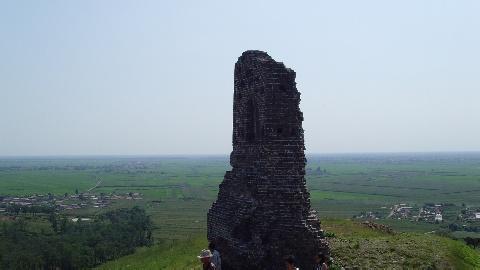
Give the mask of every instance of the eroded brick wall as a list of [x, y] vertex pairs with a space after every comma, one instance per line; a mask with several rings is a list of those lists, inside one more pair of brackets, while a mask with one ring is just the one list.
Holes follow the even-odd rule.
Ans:
[[208, 240], [215, 241], [222, 256], [224, 270], [257, 269], [284, 269], [283, 257], [292, 254], [296, 256], [301, 269], [313, 269], [313, 255], [320, 251], [328, 253], [328, 245], [323, 235], [319, 220], [310, 206], [310, 196], [305, 184], [305, 169], [304, 140], [302, 124], [303, 116], [299, 108], [300, 94], [296, 88], [294, 71], [285, 67], [283, 63], [274, 61], [267, 53], [259, 51], [245, 51], [235, 64], [233, 120], [233, 150], [230, 157], [232, 171], [227, 171], [220, 187], [217, 201], [212, 206], [208, 213]]

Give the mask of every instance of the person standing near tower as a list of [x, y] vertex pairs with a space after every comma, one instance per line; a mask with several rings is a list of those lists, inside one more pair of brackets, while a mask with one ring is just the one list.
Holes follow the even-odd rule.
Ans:
[[326, 256], [322, 253], [318, 253], [315, 257], [315, 266], [314, 270], [328, 270], [328, 263], [327, 265], [328, 260]]
[[206, 249], [202, 250], [199, 256], [197, 256], [200, 260], [202, 264], [202, 269], [205, 270], [217, 270], [217, 269], [213, 263], [211, 262], [212, 254], [209, 249]]
[[215, 265], [216, 269], [217, 270], [221, 270], [221, 259], [219, 251], [215, 249], [215, 244], [214, 242], [210, 242], [208, 247], [212, 254], [211, 262]]
[[298, 270], [300, 269], [296, 267], [295, 262], [295, 257], [293, 256], [289, 256], [285, 258], [286, 270]]

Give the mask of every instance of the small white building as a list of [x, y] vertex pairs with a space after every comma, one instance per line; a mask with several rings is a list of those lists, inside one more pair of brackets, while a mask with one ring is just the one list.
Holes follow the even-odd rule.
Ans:
[[442, 221], [443, 219], [442, 214], [437, 213], [435, 216], [435, 221]]
[[476, 212], [478, 213], [475, 213], [475, 219], [480, 219], [480, 212]]

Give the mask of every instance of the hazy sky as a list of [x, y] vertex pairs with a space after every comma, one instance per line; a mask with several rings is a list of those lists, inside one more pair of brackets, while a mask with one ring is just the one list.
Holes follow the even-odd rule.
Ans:
[[189, 1], [34, 1], [0, 0], [0, 155], [115, 154], [230, 154], [231, 142], [234, 63], [244, 50], [253, 49], [266, 50], [276, 61], [281, 61], [297, 72], [297, 86], [302, 95], [301, 107], [305, 117], [304, 127], [307, 151], [311, 153], [349, 152], [448, 151], [480, 150], [480, 1], [421, 1], [417, 0], [387, 1]]

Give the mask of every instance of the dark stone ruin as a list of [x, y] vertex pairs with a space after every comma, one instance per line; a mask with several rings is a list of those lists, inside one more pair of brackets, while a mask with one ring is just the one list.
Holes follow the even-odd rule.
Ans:
[[231, 171], [227, 171], [219, 189], [218, 199], [213, 204], [208, 213], [208, 239], [215, 242], [222, 256], [222, 270], [257, 269], [284, 269], [285, 265], [283, 260], [286, 255], [293, 255], [297, 258], [299, 269], [313, 269], [313, 256], [320, 251], [328, 254], [328, 245], [320, 226], [320, 222], [310, 204], [310, 195], [306, 188], [305, 173], [304, 137], [302, 125], [303, 115], [299, 108], [300, 94], [296, 88], [294, 71], [285, 67], [283, 63], [274, 61], [267, 53], [260, 51], [245, 51], [235, 64], [233, 120], [233, 150], [230, 157]]

